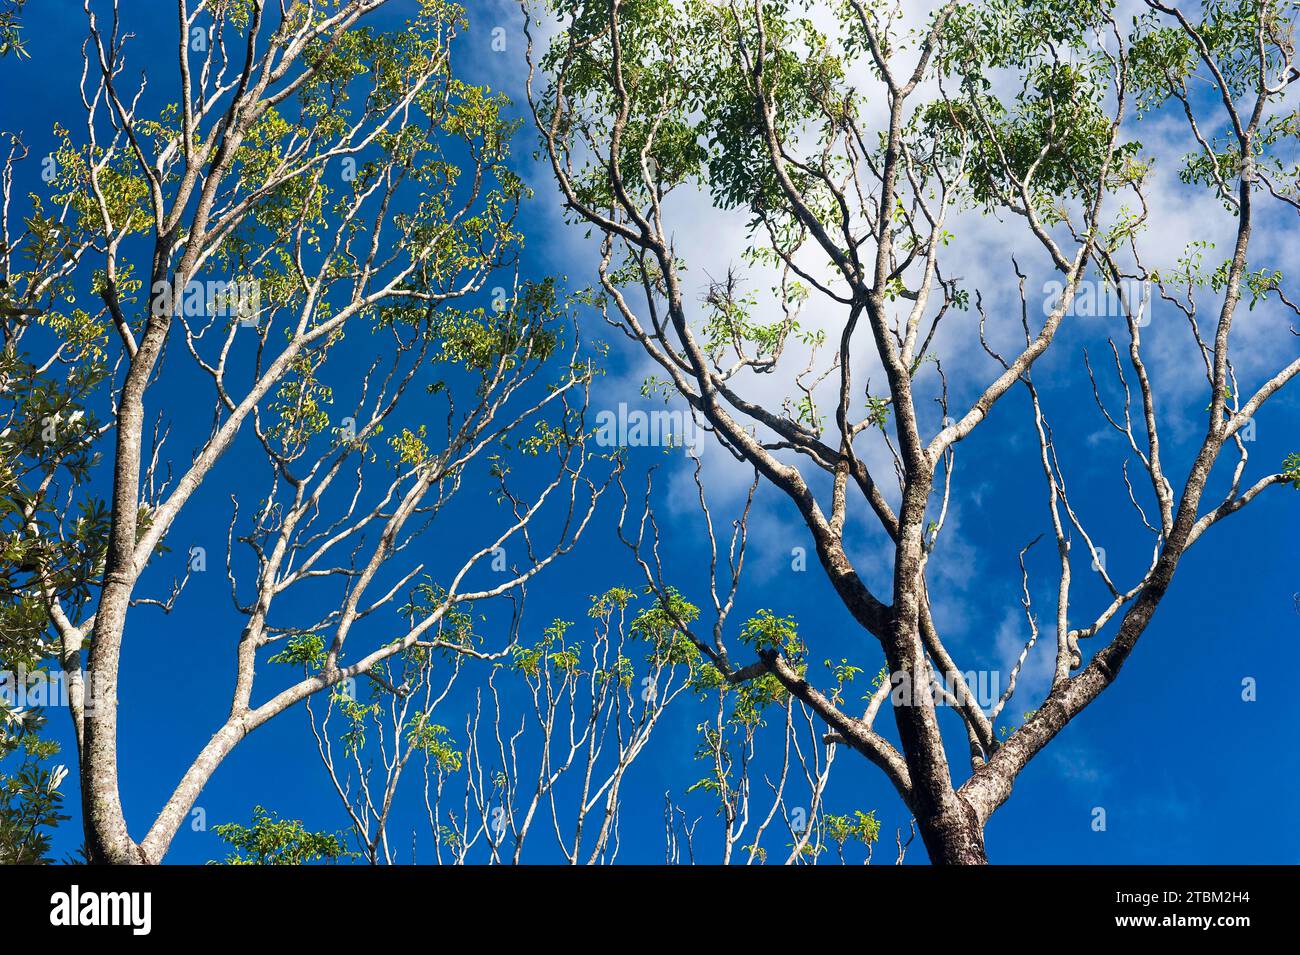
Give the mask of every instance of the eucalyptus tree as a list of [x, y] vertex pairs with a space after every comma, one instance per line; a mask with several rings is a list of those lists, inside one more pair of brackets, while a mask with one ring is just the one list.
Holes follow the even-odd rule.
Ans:
[[[517, 864], [558, 857], [573, 865], [617, 863], [627, 829], [640, 829], [646, 795], [637, 766], [654, 744], [661, 760], [673, 741], [659, 731], [671, 707], [676, 721], [698, 713], [697, 775], [675, 775], [665, 796], [665, 862], [817, 863], [835, 842], [840, 862], [847, 842], [860, 842], [870, 851], [880, 832], [874, 813], [833, 814], [826, 811], [829, 777], [836, 749], [823, 743], [813, 712], [770, 677], [731, 685], [700, 650], [689, 631], [711, 615], [666, 583], [659, 528], [650, 506], [654, 472], [647, 478], [646, 504], [634, 521], [622, 472], [615, 477], [624, 500], [617, 529], [644, 575], [641, 588], [613, 587], [590, 599], [584, 623], [557, 618], [533, 640], [522, 635], [523, 594], [497, 646], [483, 651], [491, 669], [454, 651], [414, 647], [379, 665], [364, 699], [336, 687], [319, 707], [307, 701], [313, 737], [330, 783], [346, 810], [361, 857], [372, 863], [404, 862], [408, 848], [394, 832], [403, 780], [415, 775], [427, 827], [413, 827], [409, 849], [411, 862]], [[721, 554], [697, 459], [695, 474], [702, 520], [707, 527], [712, 627], [724, 628], [740, 585], [752, 496], [737, 519]], [[802, 652], [795, 620], [760, 609], [743, 625], [743, 639]], [[455, 611], [441, 622], [447, 643], [487, 644], [471, 614]], [[856, 674], [843, 665], [837, 669], [837, 700]], [[673, 572], [696, 585], [705, 575], [676, 564]], [[404, 612], [421, 615], [422, 591]], [[282, 653], [273, 662], [299, 663], [293, 653]]]
[[[346, 809], [362, 856], [372, 863], [398, 861], [406, 848], [389, 835], [401, 779], [417, 773], [427, 833], [412, 832], [411, 861], [420, 861], [419, 846], [432, 844], [422, 857], [440, 864], [523, 863], [530, 834], [552, 843], [569, 865], [616, 862], [620, 847], [623, 798], [634, 763], [645, 752], [669, 705], [699, 689], [702, 657], [657, 599], [638, 609], [645, 598], [626, 588], [614, 587], [592, 599], [587, 614], [591, 627], [556, 619], [533, 641], [520, 638], [521, 613], [515, 612], [507, 641], [489, 655], [491, 668], [474, 675], [473, 701], [447, 700], [468, 666], [464, 656], [415, 647], [383, 664], [385, 679], [373, 682], [365, 700], [332, 692], [318, 717], [309, 701], [313, 734], [330, 782]], [[460, 642], [474, 643], [474, 619], [457, 611], [445, 622]], [[691, 616], [694, 609], [678, 600], [677, 614]], [[393, 693], [394, 686], [409, 686], [413, 692]]]
[[[460, 829], [449, 811], [450, 826], [439, 826], [437, 838], [449, 837], [461, 862], [479, 829], [491, 861], [523, 862], [525, 841], [534, 830], [550, 831], [567, 864], [598, 864], [617, 862], [623, 819], [623, 797], [635, 762], [647, 749], [668, 708], [691, 690], [702, 659], [654, 598], [646, 602], [629, 588], [613, 587], [592, 599], [587, 611], [589, 626], [557, 618], [532, 642], [514, 644], [509, 662], [493, 673], [466, 726], [465, 792]], [[522, 699], [511, 708], [497, 684], [506, 680], [522, 680]], [[471, 808], [483, 825], [467, 828]]]
[[[795, 0], [581, 0], [548, 5], [559, 29], [544, 51], [530, 43], [529, 102], [569, 217], [595, 234], [592, 250], [609, 320], [648, 356], [652, 387], [670, 387], [723, 448], [783, 495], [806, 527], [829, 583], [887, 669], [863, 713], [813, 686], [804, 664], [779, 644], [760, 643], [746, 660], [730, 657], [721, 632], [694, 636], [698, 648], [732, 684], [773, 678], [823, 719], [830, 740], [855, 750], [882, 770], [911, 812], [933, 862], [984, 863], [984, 827], [1027, 764], [1114, 681], [1170, 588], [1182, 558], [1210, 527], [1272, 489], [1300, 483], [1300, 457], [1278, 459], [1248, 478], [1246, 433], [1267, 402], [1300, 372], [1279, 248], [1252, 238], [1263, 219], [1290, 227], [1297, 212], [1294, 5], [1265, 0], [1192, 3], [1032, 0], [911, 5], [861, 0], [825, 4]], [[990, 421], [1037, 444], [1044, 488], [1043, 529], [1056, 540], [1054, 662], [1046, 694], [1003, 739], [995, 729], [1026, 655], [991, 708], [979, 702], [935, 619], [931, 558], [943, 544], [960, 444]], [[1118, 297], [1112, 379], [1104, 389], [1090, 367], [1074, 381], [1128, 448], [1114, 507], [1132, 510], [1151, 557], [1131, 580], [1114, 579], [1065, 480], [1065, 462], [1087, 449], [1059, 447], [1033, 373], [1098, 287]], [[1161, 319], [1185, 323], [1204, 411], [1186, 467], [1168, 463], [1169, 431], [1187, 427], [1160, 394], [1143, 347], [1143, 330], [1157, 306]], [[708, 204], [747, 216], [745, 261], [701, 287], [679, 240]], [[1181, 258], [1166, 264], [1171, 237], [1149, 227], [1160, 204], [1196, 201], [1205, 189], [1215, 199]], [[845, 538], [861, 527], [893, 555], [888, 593], [874, 591]], [[1254, 351], [1248, 376], [1229, 357], [1245, 308], [1268, 317], [1274, 344]], [[1080, 608], [1072, 582], [1080, 551], [1106, 587], [1098, 606]], [[1182, 134], [1153, 158], [1140, 143], [1151, 115]], [[939, 703], [960, 714], [966, 738], [955, 747], [940, 732]], [[1226, 259], [1217, 263], [1206, 240], [1216, 227], [1232, 235]], [[884, 703], [890, 702], [897, 734], [873, 728]], [[1025, 584], [1031, 650], [1040, 633]], [[973, 289], [962, 276], [970, 266], [991, 278]], [[1154, 160], [1179, 172], [1158, 182]], [[1027, 408], [1020, 432], [1008, 413]], [[970, 771], [953, 772], [954, 748]]]
[[[749, 544], [751, 515], [760, 477], [756, 473], [728, 537], [721, 537], [706, 489], [702, 459], [692, 451], [694, 494], [708, 546], [697, 554], [708, 570], [667, 561], [663, 553], [664, 537], [654, 510], [655, 468], [648, 473], [639, 516], [633, 521], [630, 495], [621, 474], [617, 479], [624, 501], [617, 530], [642, 574], [646, 592], [655, 595], [656, 630], [671, 634], [680, 654], [695, 656], [691, 685], [703, 709], [694, 756], [703, 774], [684, 788], [675, 803], [671, 790], [665, 794], [665, 861], [669, 864], [711, 859], [710, 825], [700, 832], [701, 816], [693, 819], [683, 803], [692, 792], [708, 797], [721, 832], [719, 860], [722, 864], [815, 864], [825, 857], [831, 842], [838, 842], [837, 858], [844, 863], [843, 843], [852, 840], [871, 846], [880, 832], [873, 812], [839, 816], [828, 811], [828, 785], [838, 746], [818, 733], [818, 715], [771, 674], [756, 667], [742, 677], [695, 635], [707, 625], [715, 646], [720, 646], [738, 600]], [[739, 639], [757, 651], [778, 650], [795, 667], [804, 671], [809, 650], [793, 617], [760, 607], [740, 626]], [[839, 704], [861, 670], [844, 661], [825, 660], [835, 682], [829, 698]], [[669, 581], [669, 569], [690, 590], [708, 589], [705, 609], [690, 602]]]
[[[81, 70], [82, 120], [57, 126], [49, 204], [61, 210], [58, 227], [32, 229], [33, 248], [49, 246], [56, 282], [22, 293], [47, 312], [44, 323], [113, 370], [94, 412], [62, 423], [79, 450], [102, 428], [105, 460], [98, 485], [77, 490], [42, 537], [73, 549], [90, 572], [72, 595], [48, 586], [40, 595], [60, 646], [78, 742], [83, 821], [90, 858], [109, 863], [158, 862], [221, 762], [248, 733], [311, 695], [374, 677], [379, 664], [414, 648], [481, 652], [444, 636], [444, 618], [461, 608], [511, 592], [574, 546], [609, 480], [585, 446], [583, 416], [591, 371], [570, 325], [572, 301], [550, 282], [520, 276], [518, 210], [527, 190], [511, 168], [505, 98], [456, 78], [451, 55], [466, 24], [461, 8], [441, 0], [421, 0], [406, 21], [375, 25], [386, 0], [185, 2], [172, 6], [167, 54], [138, 40], [119, 4], [86, 1]], [[227, 630], [234, 664], [228, 714], [198, 751], [146, 833], [129, 832], [119, 792], [118, 696], [138, 692], [120, 679], [123, 644], [184, 600], [192, 574], [206, 570], [207, 550], [176, 539], [187, 514], [210, 524], [228, 506], [225, 571], [236, 616], [210, 618], [214, 631]], [[473, 521], [480, 539], [441, 530], [467, 476], [482, 471], [493, 493]], [[298, 678], [256, 687], [260, 664], [273, 655], [306, 667]], [[402, 598], [422, 593], [418, 616], [400, 613]], [[179, 654], [164, 665], [189, 666]]]

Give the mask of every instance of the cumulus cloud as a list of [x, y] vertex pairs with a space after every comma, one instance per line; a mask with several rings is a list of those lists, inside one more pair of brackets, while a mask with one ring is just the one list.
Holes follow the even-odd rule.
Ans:
[[[969, 209], [953, 213], [948, 226], [954, 237], [942, 256], [945, 276], [960, 278], [961, 287], [981, 292], [991, 342], [1006, 355], [1023, 346], [1020, 292], [1011, 261], [1023, 269], [1031, 322], [1041, 322], [1046, 283], [1059, 275], [1020, 217]], [[1225, 258], [1236, 228], [1236, 218], [1209, 192], [1180, 182], [1181, 157], [1198, 147], [1179, 111], [1156, 112], [1138, 121], [1130, 109], [1124, 133], [1143, 142], [1145, 154], [1157, 157], [1147, 187], [1149, 218], [1139, 244], [1145, 267], [1169, 274], [1194, 240], [1214, 245], [1206, 254], [1207, 272]], [[752, 240], [745, 211], [719, 209], [697, 183], [677, 188], [665, 201], [664, 214], [677, 256], [686, 263], [687, 307], [698, 319], [709, 282], [740, 266]], [[1098, 424], [1078, 448], [1061, 449], [1064, 466], [1092, 468], [1109, 431], [1094, 408], [1080, 353], [1086, 346], [1093, 356], [1103, 394], [1109, 401], [1122, 401], [1110, 362], [1111, 337], [1125, 356], [1128, 334], [1117, 316], [1070, 316], [1063, 325], [1057, 346], [1042, 360], [1039, 373], [1073, 382], [1072, 397], [1044, 399], [1048, 416], [1094, 415]], [[1200, 355], [1185, 319], [1170, 305], [1157, 301], [1142, 333], [1145, 359], [1157, 393], [1157, 411], [1166, 440], [1174, 446], [1203, 434], [1207, 394]], [[960, 632], [969, 624], [957, 601], [968, 593], [974, 548], [962, 530], [965, 508], [976, 509], [1001, 475], [962, 472], [959, 464], [947, 525], [930, 566], [938, 622]], [[931, 349], [947, 375], [953, 416], [964, 411], [1000, 368], [980, 348], [974, 312], [953, 312], [941, 327]], [[1253, 311], [1241, 310], [1234, 329], [1234, 362], [1244, 392], [1280, 367], [1278, 341], [1294, 351], [1286, 310], [1266, 302]], [[538, 208], [550, 224], [547, 250], [577, 282], [594, 279], [597, 246], [581, 229], [563, 226], [563, 210], [544, 163], [527, 170], [539, 195]], [[752, 531], [757, 552], [754, 569], [767, 574], [779, 572], [806, 532], [793, 508], [773, 494], [756, 508]], [[616, 343], [621, 366], [597, 385], [598, 407], [636, 399], [646, 376], [661, 371], [646, 355], [611, 331], [603, 336]], [[806, 366], [807, 350], [792, 344], [781, 373], [740, 375], [735, 386], [749, 399], [775, 410], [795, 392], [794, 378]], [[709, 440], [701, 447], [711, 494], [735, 508], [749, 487], [752, 471]], [[850, 549], [869, 577], [888, 589], [891, 551], [865, 503], [859, 502], [852, 517], [868, 529], [852, 539]], [[1297, 252], [1286, 237], [1292, 221], [1265, 209], [1256, 230], [1257, 266], [1292, 270]], [[745, 263], [741, 270], [743, 290], [755, 295], [755, 320], [770, 322], [779, 318], [778, 274], [772, 269]], [[859, 401], [869, 381], [879, 394], [885, 384], [880, 362], [864, 324], [849, 357]], [[881, 436], [867, 434], [857, 450], [895, 503], [893, 456]], [[870, 131], [883, 130], [887, 102], [861, 60], [853, 73]], [[801, 325], [837, 340], [845, 309], [816, 296], [800, 314]], [[695, 490], [684, 455], [667, 479], [678, 516], [693, 520]], [[926, 368], [917, 402], [924, 433], [933, 434], [942, 424], [934, 401], [937, 378]], [[1034, 440], [1029, 417], [986, 422], [1010, 448]], [[1044, 637], [1021, 675], [1026, 691], [1050, 671], [1054, 640]], [[1024, 636], [1013, 610], [997, 627], [998, 654], [1019, 652]], [[901, 33], [923, 26], [940, 3], [905, 4]], [[1212, 334], [1217, 296], [1205, 289], [1199, 293], [1202, 334]], [[809, 248], [804, 264], [831, 282], [834, 274], [819, 251]], [[1116, 12], [1121, 26], [1147, 5], [1124, 0]], [[824, 497], [828, 485], [806, 461], [792, 455]], [[833, 35], [837, 29], [827, 7], [816, 8], [813, 20]], [[836, 381], [833, 375], [815, 394], [830, 406]], [[914, 50], [905, 43], [894, 53], [897, 63], [910, 63]], [[933, 83], [916, 93], [918, 103], [936, 95]], [[994, 90], [1009, 91], [1009, 77], [996, 76]], [[1057, 229], [1056, 237], [1070, 255], [1069, 234]], [[511, 92], [521, 95], [521, 74], [512, 76]], [[1120, 461], [1107, 460], [1117, 479]], [[1119, 213], [1119, 199], [1108, 212]]]

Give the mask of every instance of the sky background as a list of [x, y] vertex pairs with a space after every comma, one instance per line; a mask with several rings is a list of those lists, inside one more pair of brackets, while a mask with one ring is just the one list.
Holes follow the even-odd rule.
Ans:
[[[1300, 860], [1300, 830], [1286, 823], [1298, 810], [1300, 700], [1289, 680], [1300, 664], [1297, 493], [1276, 488], [1213, 529], [1184, 559], [1169, 593], [1117, 682], [1028, 766], [985, 832], [990, 860], [1003, 863], [1294, 863]], [[191, 543], [207, 547], [210, 572], [196, 575], [170, 617], [142, 607], [131, 612], [123, 656], [120, 725], [122, 795], [132, 833], [140, 839], [190, 761], [226, 715], [239, 627], [221, 566], [230, 494], [255, 500], [262, 490], [246, 481], [255, 457], [244, 443], [224, 462], [172, 531], [173, 560], [146, 579], [164, 589]], [[1045, 496], [1026, 401], [1018, 388], [960, 450], [952, 513], [930, 576], [938, 622], [963, 670], [1006, 669], [1027, 638], [1016, 555], [1037, 533], [1049, 532], [1029, 562], [1045, 651], [1051, 645], [1055, 579]], [[1111, 571], [1127, 583], [1145, 567], [1151, 551], [1125, 496], [1118, 468], [1125, 444], [1100, 418], [1083, 378], [1081, 350], [1105, 348], [1106, 318], [1069, 321], [1036, 373], [1077, 507], [1106, 551]], [[300, 706], [271, 721], [240, 744], [199, 798], [210, 831], [180, 828], [166, 861], [196, 864], [224, 855], [212, 824], [247, 820], [258, 803], [321, 830], [343, 830], [348, 819], [328, 782]], [[766, 486], [756, 499], [747, 569], [733, 626], [761, 607], [797, 618], [818, 682], [830, 683], [820, 661], [846, 657], [872, 674], [882, 657], [844, 611], [816, 564], [802, 574], [791, 567], [792, 548], [812, 546], [790, 503]], [[722, 844], [708, 794], [684, 792], [703, 773], [693, 757], [706, 706], [684, 697], [675, 702], [624, 786], [620, 862], [662, 862], [664, 792], [701, 823], [696, 835], [697, 858], [714, 862]], [[4, 130], [20, 131], [36, 157], [49, 152], [53, 122], [84, 128], [77, 89], [85, 24], [79, 2], [39, 0], [24, 14], [30, 60], [0, 59]], [[530, 587], [521, 633], [528, 644], [557, 616], [586, 626], [587, 599], [616, 585], [640, 587], [642, 577], [613, 531], [617, 503], [611, 495], [581, 545]], [[1149, 356], [1162, 396], [1168, 471], [1178, 487], [1201, 434], [1204, 384], [1185, 326], [1159, 307], [1149, 329]], [[642, 448], [630, 454], [627, 483], [636, 493], [650, 464], [660, 466], [658, 512], [674, 584], [700, 603], [708, 546], [684, 455]], [[526, 126], [517, 136], [513, 164], [538, 190], [523, 216], [526, 273], [560, 276], [576, 288], [595, 279], [592, 246], [563, 222], [545, 170], [532, 161], [533, 136]], [[470, 4], [470, 26], [455, 53], [462, 76], [519, 95], [523, 82], [521, 17], [513, 4]], [[688, 195], [674, 205], [674, 232], [698, 282], [737, 260], [745, 238], [741, 219]], [[851, 751], [839, 753], [825, 804], [830, 812], [874, 809], [881, 821], [886, 862], [907, 811], [882, 775]], [[1009, 343], [1019, 327], [1007, 253], [989, 245], [996, 224], [969, 221], [953, 254], [1005, 320], [993, 333]], [[1170, 185], [1181, 148], [1168, 157], [1151, 245], [1168, 258], [1195, 237], [1226, 235], [1231, 223], [1216, 205], [1191, 199]], [[124, 20], [137, 35], [128, 49], [128, 75], [144, 68], [159, 91], [175, 83], [172, 12], [152, 0], [122, 0]], [[1243, 316], [1234, 357], [1248, 382], [1291, 359], [1299, 342], [1267, 307]], [[470, 487], [424, 543], [431, 565], [452, 565], [495, 507], [485, 489]], [[645, 359], [590, 314], [585, 332], [613, 344], [609, 367], [592, 398], [595, 410], [636, 402]], [[1298, 446], [1295, 392], [1274, 399], [1259, 419], [1247, 480], [1260, 476]], [[706, 444], [705, 473], [718, 526], [736, 513], [749, 477]], [[889, 560], [863, 506], [850, 549], [876, 593], [887, 589]], [[179, 418], [206, 424], [211, 391], [179, 374], [154, 393]], [[419, 862], [432, 856], [416, 778], [401, 793], [390, 832], [404, 848], [416, 826]], [[1295, 270], [1291, 221], [1266, 212], [1256, 242], [1262, 265]], [[941, 341], [949, 373], [988, 370], [968, 317]], [[1052, 662], [1047, 652], [1031, 655], [1007, 714], [1032, 709], [1041, 699]], [[1104, 590], [1088, 573], [1079, 545], [1074, 620], [1090, 619], [1104, 604]], [[472, 662], [437, 717], [460, 737], [475, 680]], [[525, 859], [559, 862], [548, 823], [532, 833]], [[1171, 145], [1177, 132], [1159, 115], [1141, 130], [1144, 141]], [[82, 839], [75, 817], [55, 838], [56, 856], [72, 854]], [[965, 776], [958, 720], [946, 713], [954, 773]], [[44, 190], [37, 162], [28, 162], [16, 193]], [[486, 626], [488, 644], [505, 643], [504, 619], [496, 612]], [[65, 714], [51, 711], [50, 728], [74, 751]], [[411, 5], [398, 0], [375, 22], [397, 26]], [[256, 699], [265, 699], [277, 674], [263, 663]], [[506, 50], [492, 50], [494, 27], [505, 28]], [[1241, 698], [1247, 677], [1258, 684], [1254, 702]], [[893, 738], [892, 716], [883, 712], [876, 726]], [[1106, 811], [1105, 832], [1092, 828], [1098, 806]], [[507, 698], [517, 720], [523, 699]]]

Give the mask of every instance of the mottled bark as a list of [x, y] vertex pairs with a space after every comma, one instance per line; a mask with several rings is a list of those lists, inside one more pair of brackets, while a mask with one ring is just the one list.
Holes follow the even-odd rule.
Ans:
[[[1245, 446], [1224, 500], [1198, 516], [1207, 482], [1223, 448], [1270, 397], [1300, 373], [1300, 360], [1292, 361], [1241, 402], [1228, 357], [1231, 327], [1245, 277], [1253, 204], [1262, 194], [1255, 169], [1260, 119], [1287, 84], [1269, 86], [1270, 56], [1289, 65], [1295, 52], [1261, 33], [1255, 55], [1259, 84], [1243, 83], [1239, 107], [1200, 29], [1172, 6], [1150, 3], [1187, 35], [1228, 115], [1243, 162], [1234, 196], [1216, 171], [1222, 197], [1237, 217], [1234, 252], [1218, 288], [1222, 296], [1212, 341], [1202, 339], [1190, 290], [1185, 305], [1160, 292], [1186, 315], [1206, 365], [1210, 401], [1205, 435], [1180, 495], [1165, 473], [1154, 390], [1140, 352], [1145, 302], [1123, 304], [1143, 435], [1135, 434], [1127, 379], [1122, 426], [1102, 408], [1148, 473], [1159, 516], [1151, 525], [1129, 484], [1130, 499], [1155, 538], [1148, 572], [1126, 589], [1100, 571], [1115, 600], [1087, 625], [1071, 624], [1071, 542], [1082, 539], [1094, 560], [1098, 554], [1069, 501], [1061, 465], [1032, 377], [1037, 361], [1052, 347], [1091, 268], [1118, 286], [1134, 276], [1162, 283], [1143, 263], [1137, 240], [1149, 208], [1142, 177], [1128, 181], [1117, 171], [1131, 90], [1146, 79], [1132, 75], [1119, 25], [1102, 12], [1096, 31], [1113, 35], [1122, 52], [1105, 54], [1115, 95], [1097, 104], [1106, 122], [1093, 169], [1073, 168], [1076, 190], [1059, 201], [1069, 226], [1044, 216], [1039, 176], [1054, 150], [1051, 133], [1027, 164], [993, 155], [998, 194], [990, 204], [1014, 212], [1062, 282], [1059, 301], [1036, 326], [1019, 262], [1009, 254], [1009, 273], [1019, 279], [1024, 347], [1003, 359], [984, 338], [982, 300], [979, 343], [1002, 367], [992, 380], [963, 383], [973, 403], [949, 417], [949, 382], [940, 371], [941, 426], [923, 439], [915, 389], [934, 331], [950, 307], [963, 307], [937, 266], [954, 179], [972, 172], [962, 152], [957, 175], [903, 135], [922, 107], [907, 100], [925, 80], [953, 79], [951, 62], [931, 71], [953, 3], [936, 10], [928, 31], [901, 45], [875, 9], [852, 0], [849, 5], [886, 121], [867, 128], [839, 103], [866, 96], [854, 82], [801, 101], [799, 88], [782, 85], [768, 6], [731, 2], [701, 27], [720, 38], [710, 53], [736, 62], [723, 93], [702, 82], [700, 95], [728, 116], [752, 113], [754, 126], [744, 134], [761, 142], [764, 192], [747, 206], [754, 219], [753, 239], [803, 286], [793, 299], [773, 288], [786, 314], [797, 313], [809, 284], [818, 287], [820, 307], [843, 313], [836, 354], [822, 378], [839, 385], [834, 409], [802, 384], [814, 362], [796, 379], [808, 406], [798, 417], [743, 395], [741, 368], [770, 376], [777, 359], [748, 349], [739, 332], [724, 360], [701, 344], [704, 316], [693, 313], [665, 212], [665, 195], [695, 182], [663, 183], [649, 165], [657, 145], [652, 131], [633, 155], [622, 140], [676, 115], [671, 84], [661, 105], [640, 102], [624, 78], [623, 49], [655, 26], [614, 2], [600, 19], [574, 20], [560, 38], [543, 95], [528, 87], [535, 120], [568, 208], [605, 235], [598, 275], [620, 321], [727, 449], [788, 497], [808, 530], [827, 579], [869, 643], [879, 643], [889, 672], [913, 691], [893, 704], [899, 749], [871, 729], [886, 696], [878, 691], [859, 719], [816, 690], [778, 650], [760, 651], [760, 666], [827, 723], [830, 741], [849, 745], [886, 771], [913, 815], [934, 863], [984, 863], [983, 828], [1029, 760], [1114, 681], [1170, 586], [1181, 557], [1208, 527], [1287, 478], [1273, 473], [1243, 487]], [[1004, 741], [995, 737], [993, 725], [1015, 684], [988, 714], [975, 703], [930, 613], [925, 566], [944, 522], [955, 450], [1018, 384], [1029, 390], [1060, 572], [1056, 596], [1056, 655], [1048, 697]], [[853, 337], [862, 324], [888, 381], [887, 408], [901, 501], [896, 515], [854, 445], [859, 435], [886, 424], [862, 415], [849, 367], [864, 345]], [[893, 551], [892, 591], [887, 602], [871, 592], [844, 545], [851, 487], [857, 487]], [[964, 720], [973, 776], [956, 788], [929, 688], [933, 674], [956, 684], [948, 699]], [[971, 141], [997, 141], [1002, 134], [983, 100], [970, 98], [958, 124]], [[643, 265], [644, 309], [633, 308], [610, 266], [618, 249]], [[591, 78], [569, 72], [577, 49], [609, 70], [608, 99], [590, 106]], [[1107, 203], [1130, 186], [1142, 211], [1122, 234], [1108, 220]], [[754, 665], [732, 667], [717, 637], [700, 645], [734, 683], [755, 677]], [[781, 119], [804, 109], [830, 132], [809, 149], [810, 132], [790, 130]], [[1079, 642], [1093, 638], [1119, 614], [1115, 638], [1088, 659]], [[725, 123], [706, 130], [730, 148], [749, 148]], [[1202, 146], [1187, 88], [1169, 80]], [[730, 279], [709, 290], [746, 314]], [[1024, 602], [1035, 641], [1039, 634], [1025, 570]], [[609, 205], [584, 202], [594, 185], [609, 187]], [[678, 119], [695, 124], [699, 105], [692, 99]], [[807, 266], [811, 259], [829, 262], [829, 278]], [[583, 170], [571, 158], [592, 153], [595, 165]], [[677, 63], [669, 54], [659, 66], [672, 73]], [[937, 312], [925, 335], [926, 310]]]

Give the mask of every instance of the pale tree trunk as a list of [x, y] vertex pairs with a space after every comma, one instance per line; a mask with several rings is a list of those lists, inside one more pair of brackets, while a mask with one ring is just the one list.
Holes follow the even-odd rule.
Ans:
[[[121, 644], [131, 596], [139, 571], [135, 563], [139, 509], [140, 464], [144, 421], [143, 396], [171, 324], [165, 309], [161, 316], [150, 298], [151, 314], [155, 316], [134, 355], [122, 390], [117, 417], [112, 516], [103, 590], [97, 610], [89, 657], [89, 689], [91, 704], [85, 717], [85, 744], [81, 768], [85, 837], [91, 859], [97, 863], [126, 864], [147, 861], [128, 833], [119, 791], [117, 745], [118, 686]], [[154, 263], [165, 262], [170, 244], [164, 239], [160, 241]]]

